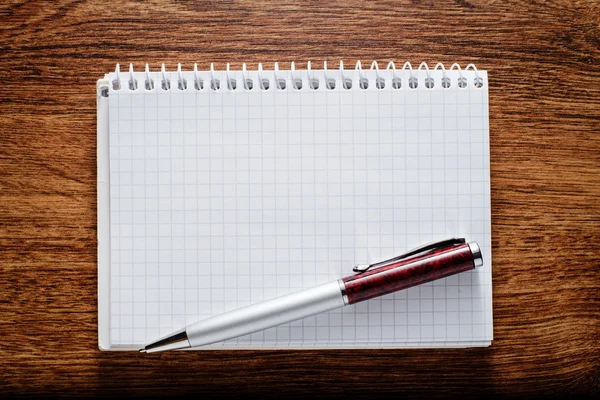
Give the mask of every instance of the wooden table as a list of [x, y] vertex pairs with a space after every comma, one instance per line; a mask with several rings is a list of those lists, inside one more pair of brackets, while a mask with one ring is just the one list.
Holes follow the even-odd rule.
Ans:
[[[219, 3], [167, 1], [141, 2], [60, 1], [56, 4], [18, 0], [0, 4], [0, 394], [136, 395], [232, 391], [236, 394], [304, 395], [313, 390], [324, 395], [358, 394], [374, 396], [384, 393], [469, 396], [487, 393], [509, 395], [600, 394], [600, 4], [595, 0], [539, 2], [510, 0], [400, 1], [279, 2], [275, 9], [262, 2], [232, 1]], [[490, 74], [490, 111], [495, 339], [491, 348], [434, 350], [328, 351], [239, 351], [140, 355], [136, 353], [102, 353], [97, 349], [96, 266], [96, 80], [120, 62], [141, 69], [145, 62], [175, 68], [178, 61], [189, 69], [194, 61], [206, 69], [211, 61], [219, 68], [277, 61], [284, 66], [294, 59], [302, 69], [310, 59], [319, 67], [324, 59], [336, 64], [340, 58], [350, 65], [356, 60], [473, 63]]]

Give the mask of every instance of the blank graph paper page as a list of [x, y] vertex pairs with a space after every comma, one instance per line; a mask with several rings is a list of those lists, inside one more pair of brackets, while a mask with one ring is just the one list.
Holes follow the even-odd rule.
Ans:
[[484, 267], [386, 296], [205, 347], [211, 349], [230, 348], [456, 347], [489, 345], [492, 339], [492, 313], [488, 101], [487, 72], [455, 68], [449, 69], [372, 69], [220, 71], [114, 72], [99, 81], [98, 99], [99, 231], [99, 339], [101, 349], [134, 349], [207, 317], [352, 274], [352, 266], [388, 259], [425, 243], [457, 236], [479, 242], [484, 258]]

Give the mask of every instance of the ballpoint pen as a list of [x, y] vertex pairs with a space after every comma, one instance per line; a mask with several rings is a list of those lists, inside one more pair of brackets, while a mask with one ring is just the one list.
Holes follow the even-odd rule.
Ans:
[[467, 242], [462, 238], [453, 238], [419, 247], [395, 258], [373, 264], [357, 265], [352, 269], [356, 274], [313, 287], [240, 308], [199, 321], [181, 330], [147, 345], [139, 351], [147, 353], [168, 350], [183, 349], [211, 344], [258, 331], [390, 293], [473, 269], [483, 265], [483, 258], [477, 242]]

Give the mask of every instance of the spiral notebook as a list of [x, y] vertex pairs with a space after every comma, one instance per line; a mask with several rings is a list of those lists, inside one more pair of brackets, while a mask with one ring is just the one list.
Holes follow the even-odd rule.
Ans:
[[352, 274], [352, 266], [388, 259], [422, 244], [451, 237], [461, 237], [480, 243], [485, 263], [478, 269], [326, 313], [209, 346], [203, 349], [282, 348], [364, 348], [488, 346], [492, 341], [491, 232], [487, 73], [470, 65], [465, 68], [406, 64], [344, 68], [342, 62], [334, 68], [312, 68], [310, 62], [306, 69], [272, 67], [252, 69], [190, 69], [116, 70], [98, 81], [98, 277], [99, 347], [104, 350], [133, 350], [196, 321], [220, 313]]

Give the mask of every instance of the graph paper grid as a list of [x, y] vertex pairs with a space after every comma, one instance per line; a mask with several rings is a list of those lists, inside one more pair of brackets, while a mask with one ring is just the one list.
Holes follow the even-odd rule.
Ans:
[[[327, 87], [324, 71], [296, 71], [304, 86], [296, 90], [289, 70], [278, 73], [285, 78], [286, 89], [277, 89], [273, 72], [264, 70], [262, 78], [271, 81], [268, 90], [261, 89], [257, 72], [247, 73], [255, 82], [252, 90], [244, 89], [242, 72], [229, 73], [238, 81], [235, 91], [227, 87], [225, 73], [217, 73], [221, 88], [211, 89], [213, 75], [203, 72], [204, 88], [197, 90], [193, 74], [184, 72], [188, 87], [180, 91], [177, 73], [167, 73], [171, 89], [161, 88], [162, 74], [151, 73], [155, 89], [144, 89], [144, 74], [120, 74], [121, 88], [108, 84], [108, 134], [109, 226], [108, 320], [103, 322], [111, 349], [133, 349], [210, 316], [352, 274], [352, 266], [387, 259], [430, 241], [462, 236], [481, 245], [484, 267], [420, 286], [206, 347], [211, 348], [449, 347], [489, 345], [493, 337], [492, 320], [490, 192], [487, 73], [479, 70], [482, 87], [474, 85], [474, 72], [462, 72], [468, 84], [461, 89], [457, 71], [448, 71], [451, 87], [443, 88], [441, 71], [431, 71], [435, 87], [427, 88], [425, 71], [414, 72], [419, 87], [410, 88], [408, 71], [397, 71], [403, 87], [394, 89], [390, 71], [345, 71], [354, 87], [343, 89], [339, 73], [327, 75], [335, 78], [335, 88]], [[127, 79], [138, 79], [138, 90], [130, 90]], [[360, 88], [361, 76], [368, 80], [369, 88]], [[321, 84], [316, 90], [309, 86], [315, 77]], [[386, 87], [378, 88], [375, 83], [382, 77]], [[110, 84], [116, 79], [115, 73], [106, 75]]]

